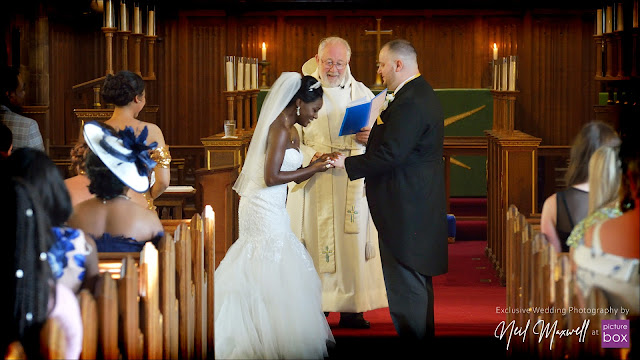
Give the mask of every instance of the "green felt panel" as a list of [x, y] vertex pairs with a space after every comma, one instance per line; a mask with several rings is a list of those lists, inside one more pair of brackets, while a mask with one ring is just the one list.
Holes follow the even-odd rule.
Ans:
[[[474, 110], [484, 105], [482, 109], [445, 127], [445, 136], [485, 136], [484, 131], [492, 129], [493, 107], [493, 99], [489, 89], [435, 89], [437, 95], [442, 103], [445, 119]], [[471, 170], [452, 164], [451, 169], [451, 196], [486, 196], [486, 156], [456, 156], [455, 159], [469, 166]], [[262, 89], [258, 95], [258, 107], [260, 108], [268, 90]], [[380, 90], [373, 90], [374, 95]]]

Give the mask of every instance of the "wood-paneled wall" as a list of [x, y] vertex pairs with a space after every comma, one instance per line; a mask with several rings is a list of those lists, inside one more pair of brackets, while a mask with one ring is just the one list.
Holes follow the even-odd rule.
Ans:
[[[393, 36], [382, 36], [382, 43], [395, 38], [405, 38], [416, 46], [421, 72], [434, 88], [485, 88], [491, 85], [491, 46], [497, 42], [500, 56], [517, 55], [519, 59], [518, 95], [515, 122], [516, 129], [542, 139], [542, 145], [568, 145], [582, 124], [594, 118], [592, 106], [596, 104], [599, 84], [594, 81], [595, 65], [595, 44], [592, 37], [595, 10], [464, 10], [283, 10], [228, 13], [222, 10], [180, 10], [170, 16], [159, 7], [156, 54], [156, 81], [147, 81], [147, 103], [160, 106], [157, 120], [169, 145], [200, 145], [200, 139], [222, 131], [227, 108], [223, 98], [223, 56], [228, 55], [259, 57], [261, 42], [267, 42], [268, 77], [271, 84], [281, 71], [300, 71], [302, 64], [316, 53], [318, 41], [327, 36], [336, 35], [346, 38], [352, 47], [351, 68], [356, 78], [369, 85], [376, 81], [376, 36], [365, 35], [365, 30], [375, 30], [376, 18], [380, 17], [382, 30], [393, 30]], [[82, 92], [71, 91], [72, 86], [104, 75], [104, 38], [99, 23], [92, 23], [86, 19], [78, 25], [52, 18], [48, 20], [49, 32], [49, 138], [52, 145], [71, 144], [76, 140], [79, 128], [72, 109], [91, 105], [90, 88]], [[31, 32], [24, 18], [13, 23]], [[26, 67], [34, 67], [33, 58], [22, 58]], [[147, 65], [143, 60], [142, 68], [143, 76]], [[147, 58], [145, 48], [141, 59]], [[116, 71], [120, 62], [115, 61]]]

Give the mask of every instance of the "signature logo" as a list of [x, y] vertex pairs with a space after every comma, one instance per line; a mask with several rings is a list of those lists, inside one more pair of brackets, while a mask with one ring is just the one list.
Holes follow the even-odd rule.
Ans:
[[512, 336], [521, 337], [524, 344], [527, 335], [530, 331], [533, 335], [537, 335], [539, 343], [546, 339], [551, 338], [549, 348], [551, 351], [554, 339], [556, 337], [560, 338], [572, 336], [578, 336], [579, 342], [584, 343], [589, 326], [591, 320], [587, 319], [583, 321], [582, 326], [572, 329], [557, 329], [558, 321], [556, 320], [552, 323], [547, 323], [543, 320], [538, 320], [530, 330], [531, 320], [529, 319], [524, 327], [516, 326], [515, 324], [515, 320], [513, 320], [507, 325], [505, 320], [499, 323], [494, 332], [494, 336], [501, 340], [507, 335], [507, 351], [509, 348]]

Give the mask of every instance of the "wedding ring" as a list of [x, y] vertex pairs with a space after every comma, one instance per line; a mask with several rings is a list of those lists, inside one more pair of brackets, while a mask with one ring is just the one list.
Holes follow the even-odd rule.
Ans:
[[325, 166], [327, 169], [331, 167], [331, 165], [330, 164], [326, 164]]

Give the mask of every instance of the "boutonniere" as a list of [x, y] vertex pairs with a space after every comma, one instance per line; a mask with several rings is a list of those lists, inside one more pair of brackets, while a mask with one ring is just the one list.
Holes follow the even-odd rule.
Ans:
[[392, 93], [388, 93], [386, 96], [385, 101], [382, 107], [382, 111], [386, 110], [389, 104], [394, 100], [394, 96]]

